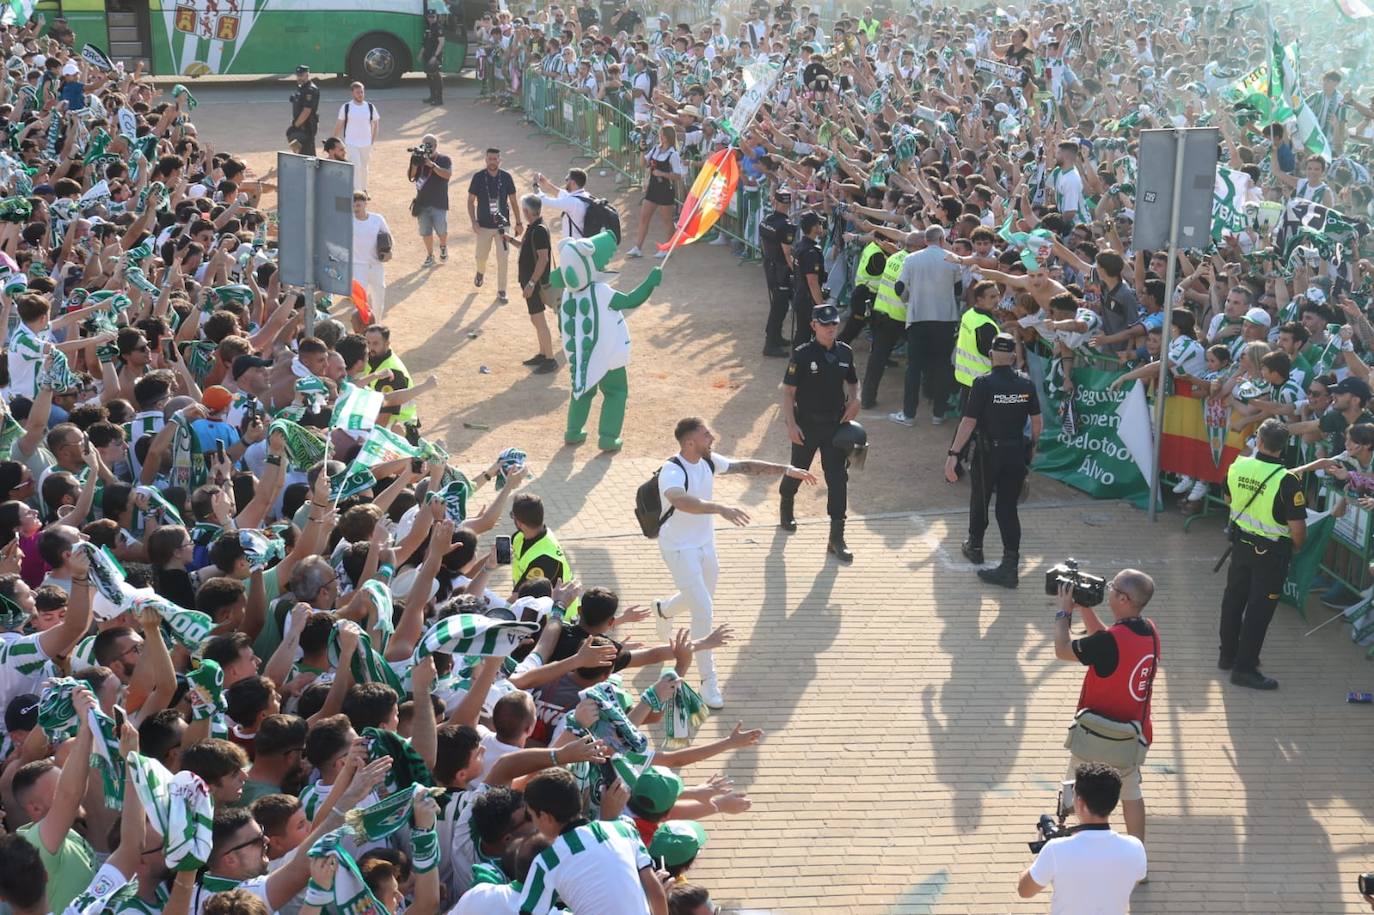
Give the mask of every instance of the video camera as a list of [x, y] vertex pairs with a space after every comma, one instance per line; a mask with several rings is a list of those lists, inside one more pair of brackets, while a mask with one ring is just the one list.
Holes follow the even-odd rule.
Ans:
[[1072, 596], [1076, 605], [1084, 607], [1096, 607], [1105, 600], [1106, 580], [1099, 576], [1090, 575], [1079, 570], [1078, 562], [1071, 557], [1046, 571], [1045, 590], [1046, 596], [1058, 596], [1060, 585], [1069, 584], [1072, 588]]
[[1057, 797], [1057, 809], [1055, 815], [1043, 814], [1039, 817], [1036, 829], [1041, 838], [1027, 844], [1032, 853], [1038, 854], [1049, 840], [1072, 835], [1076, 829], [1064, 825], [1068, 816], [1074, 810], [1074, 780], [1061, 781], [1061, 787]]

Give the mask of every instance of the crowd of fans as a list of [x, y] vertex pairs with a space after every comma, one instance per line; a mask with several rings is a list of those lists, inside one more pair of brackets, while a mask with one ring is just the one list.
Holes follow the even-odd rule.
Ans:
[[[0, 900], [12, 913], [233, 913], [346, 911], [583, 912], [707, 911], [709, 894], [683, 877], [707, 839], [700, 819], [747, 811], [750, 799], [700, 763], [759, 741], [762, 732], [738, 727], [716, 742], [694, 740], [707, 710], [689, 682], [694, 652], [726, 643], [727, 628], [695, 643], [682, 631], [665, 644], [636, 645], [620, 633], [648, 612], [621, 606], [613, 590], [581, 586], [563, 561], [533, 547], [547, 531], [540, 497], [522, 491], [525, 455], [511, 448], [469, 476], [422, 432], [415, 399], [435, 381], [416, 382], [390, 344], [390, 332], [353, 303], [282, 287], [276, 263], [275, 187], [197, 133], [190, 92], [158, 89], [139, 70], [101, 69], [37, 26], [0, 28], [0, 56], [8, 61], [0, 120], [0, 320], [8, 329], [0, 382], [0, 709], [4, 715]], [[509, 522], [516, 546], [508, 568], [481, 536]], [[636, 691], [628, 677], [648, 665], [652, 687]]]
[[[1210, 426], [1241, 431], [1245, 441], [1264, 417], [1283, 416], [1294, 436], [1289, 465], [1338, 456], [1343, 466], [1311, 474], [1312, 495], [1346, 488], [1346, 469], [1364, 472], [1344, 434], [1365, 421], [1374, 334], [1368, 318], [1374, 284], [1366, 222], [1374, 213], [1374, 111], [1363, 37], [1325, 3], [1305, 15], [1241, 4], [1035, 4], [1023, 11], [870, 5], [715, 3], [706, 22], [678, 23], [656, 9], [624, 6], [608, 19], [585, 2], [495, 13], [478, 22], [479, 59], [513, 84], [533, 72], [568, 84], [620, 111], [636, 125], [632, 135], [655, 157], [670, 147], [688, 184], [701, 157], [729, 144], [737, 148], [743, 177], [739, 200], [760, 202], [739, 229], [757, 252], [762, 212], [776, 207], [787, 216], [785, 279], [807, 214], [819, 214], [827, 300], [852, 307], [842, 339], [854, 340], [868, 323], [874, 351], [902, 356], [908, 344], [884, 333], [882, 269], [867, 275], [861, 262], [875, 244], [889, 262], [927, 247], [927, 228], [943, 228], [941, 245], [960, 266], [960, 305], [972, 307], [983, 279], [996, 283], [998, 323], [1050, 362], [1053, 409], [1071, 411], [1074, 364], [1129, 371], [1117, 384], [1143, 380], [1154, 396], [1165, 319], [1170, 323], [1167, 358], [1172, 389], [1205, 398]], [[1217, 127], [1228, 194], [1218, 188], [1213, 236], [1205, 246], [1185, 245], [1177, 257], [1174, 289], [1165, 288], [1168, 254], [1132, 245], [1140, 130], [1171, 127]], [[750, 127], [737, 138], [725, 124], [766, 59], [782, 69]], [[1186, 477], [1175, 481], [1184, 512], [1201, 511], [1209, 484]], [[886, 355], [869, 366], [863, 406], [874, 407]], [[924, 380], [935, 393], [953, 390], [942, 367]], [[765, 353], [781, 351], [774, 316]], [[643, 239], [646, 223], [628, 230]]]

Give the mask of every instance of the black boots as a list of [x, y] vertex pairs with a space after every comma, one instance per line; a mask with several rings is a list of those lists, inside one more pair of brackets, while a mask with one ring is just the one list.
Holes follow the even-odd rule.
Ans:
[[1000, 565], [992, 569], [979, 569], [977, 573], [979, 578], [985, 582], [1010, 589], [1018, 588], [1018, 575], [1017, 570], [1019, 554], [1015, 553], [1005, 553]]
[[844, 539], [844, 533], [845, 521], [832, 519], [830, 523], [830, 531], [827, 546], [827, 552], [837, 557], [841, 562], [848, 563], [853, 561], [853, 555], [846, 546]]
[[981, 545], [975, 545], [969, 540], [965, 540], [961, 545], [961, 553], [971, 563], [977, 565], [982, 565], [985, 560], [983, 549]]
[[784, 530], [790, 532], [796, 532], [797, 526], [794, 515], [794, 496], [785, 494], [781, 496], [779, 514], [779, 527]]

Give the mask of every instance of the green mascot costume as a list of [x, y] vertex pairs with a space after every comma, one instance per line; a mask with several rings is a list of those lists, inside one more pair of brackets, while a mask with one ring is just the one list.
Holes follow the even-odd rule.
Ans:
[[565, 438], [566, 443], [575, 444], [586, 440], [585, 426], [597, 391], [603, 396], [598, 430], [599, 448], [609, 451], [619, 450], [628, 392], [626, 367], [630, 357], [630, 340], [623, 312], [641, 306], [662, 279], [662, 269], [656, 266], [635, 289], [627, 293], [614, 290], [605, 281], [613, 274], [605, 270], [618, 246], [614, 234], [605, 230], [590, 238], [561, 240], [559, 244], [559, 268], [551, 274], [551, 286], [563, 290], [558, 319], [571, 378], [572, 389]]

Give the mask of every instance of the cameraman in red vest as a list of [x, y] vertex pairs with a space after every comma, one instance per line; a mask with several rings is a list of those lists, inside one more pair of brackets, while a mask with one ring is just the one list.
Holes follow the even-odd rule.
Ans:
[[[1088, 668], [1076, 707], [1122, 722], [1139, 722], [1146, 744], [1152, 742], [1150, 704], [1155, 672], [1160, 655], [1159, 638], [1153, 622], [1141, 616], [1154, 592], [1154, 582], [1148, 574], [1132, 568], [1120, 571], [1107, 585], [1106, 604], [1112, 615], [1111, 625], [1104, 624], [1092, 608], [1076, 606], [1069, 585], [1060, 585], [1060, 608], [1055, 617], [1055, 652], [1060, 660], [1077, 661]], [[1139, 766], [1118, 770], [1122, 780], [1121, 803], [1127, 831], [1143, 842], [1145, 835], [1145, 812]], [[1069, 637], [1074, 609], [1079, 611], [1087, 636], [1077, 639]], [[1070, 779], [1078, 766], [1087, 762], [1101, 762], [1072, 756], [1066, 777]]]

